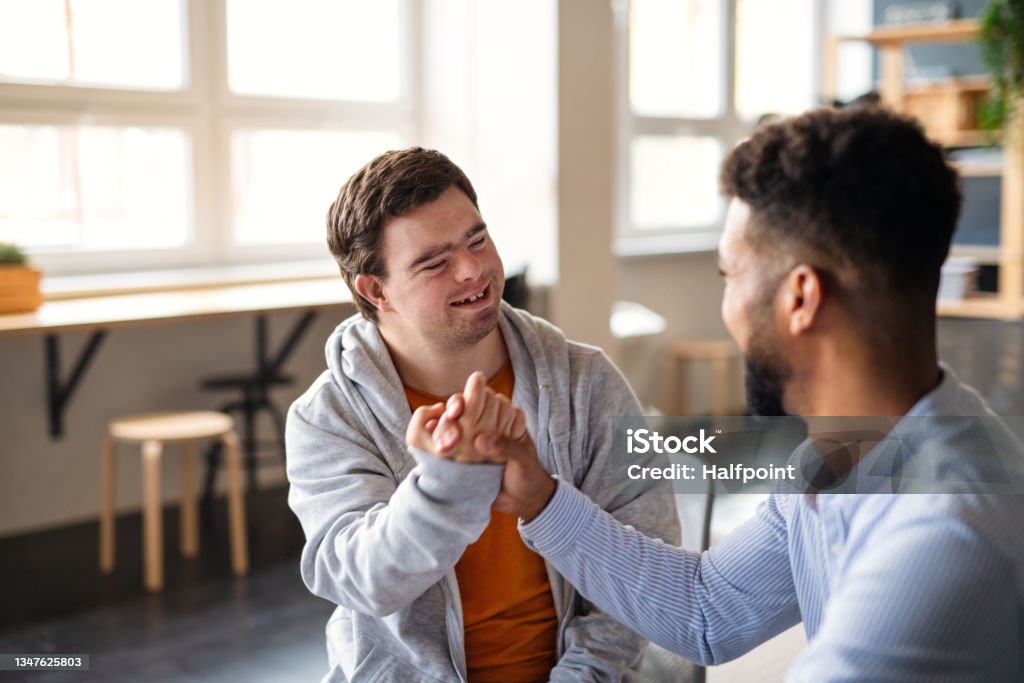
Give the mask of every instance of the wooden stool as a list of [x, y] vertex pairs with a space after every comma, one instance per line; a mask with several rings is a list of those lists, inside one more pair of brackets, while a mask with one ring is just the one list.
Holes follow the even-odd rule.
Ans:
[[102, 572], [109, 573], [114, 569], [115, 536], [114, 531], [115, 448], [117, 442], [140, 443], [143, 462], [144, 522], [143, 526], [145, 587], [151, 591], [160, 591], [163, 586], [163, 537], [160, 475], [162, 450], [166, 442], [178, 442], [181, 446], [181, 551], [184, 557], [195, 557], [198, 553], [199, 534], [196, 491], [196, 440], [216, 438], [220, 440], [227, 455], [229, 526], [233, 570], [236, 576], [244, 576], [249, 570], [239, 444], [232, 418], [222, 413], [207, 411], [156, 413], [129, 416], [110, 421], [101, 456], [101, 501], [99, 565]]
[[721, 416], [744, 413], [729, 405], [732, 389], [730, 367], [739, 356], [738, 350], [732, 341], [703, 341], [683, 342], [670, 345], [666, 350], [663, 388], [662, 409], [666, 415], [687, 416], [690, 410], [690, 388], [689, 373], [691, 362], [704, 361], [710, 363], [712, 372], [711, 393], [712, 406], [710, 415]]

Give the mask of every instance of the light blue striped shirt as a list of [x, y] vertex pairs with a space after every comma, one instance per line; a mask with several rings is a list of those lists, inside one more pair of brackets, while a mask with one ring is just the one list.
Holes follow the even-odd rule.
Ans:
[[[520, 525], [524, 540], [557, 568], [584, 596], [654, 642], [702, 664], [718, 664], [739, 656], [802, 620], [809, 643], [789, 672], [789, 681], [1024, 681], [1024, 495], [970, 494], [819, 494], [814, 501], [802, 494], [771, 494], [753, 517], [721, 543], [702, 553], [670, 546], [625, 527], [561, 480], [552, 501], [533, 522]], [[908, 416], [992, 415], [979, 396], [945, 368], [942, 383], [914, 406]], [[955, 438], [937, 434], [932, 440], [947, 447]], [[960, 452], [955, 455], [966, 463], [972, 454]]]

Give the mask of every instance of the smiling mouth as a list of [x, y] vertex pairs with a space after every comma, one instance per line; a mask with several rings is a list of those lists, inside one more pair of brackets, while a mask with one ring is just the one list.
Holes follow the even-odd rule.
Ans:
[[490, 291], [490, 284], [477, 294], [476, 294], [461, 300], [453, 302], [451, 305], [456, 306], [461, 306], [473, 303], [487, 297]]

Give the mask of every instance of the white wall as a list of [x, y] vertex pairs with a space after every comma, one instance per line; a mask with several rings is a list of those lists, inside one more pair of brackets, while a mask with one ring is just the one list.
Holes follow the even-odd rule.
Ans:
[[612, 350], [613, 342], [608, 323], [617, 285], [617, 271], [611, 249], [614, 227], [615, 112], [614, 83], [613, 14], [610, 3], [590, 0], [560, 0], [558, 19], [558, 159], [559, 191], [558, 282], [551, 296], [551, 318], [572, 338]]
[[[65, 437], [55, 441], [48, 436], [42, 335], [0, 337], [0, 374], [3, 390], [0, 400], [0, 537], [97, 518], [99, 507], [99, 452], [108, 419], [132, 413], [174, 409], [215, 408], [224, 398], [197, 390], [200, 377], [252, 367], [254, 338], [252, 318], [233, 318], [205, 321], [122, 328], [109, 331], [72, 400], [65, 419]], [[275, 401], [284, 409], [323, 369], [323, 341], [348, 309], [340, 307], [323, 312], [310, 329], [285, 370], [296, 377], [295, 388], [276, 392]], [[117, 511], [138, 510], [141, 502], [141, 473], [137, 448], [122, 446], [118, 458]], [[178, 500], [178, 458], [164, 458], [164, 501]], [[76, 332], [62, 335], [64, 377], [87, 335]], [[271, 337], [276, 342], [295, 318], [294, 313], [270, 316]], [[261, 482], [283, 481], [283, 464], [261, 468]]]
[[[613, 254], [616, 145], [614, 18], [611, 3], [588, 0], [560, 0], [559, 5], [559, 83], [559, 278], [551, 296], [551, 318], [573, 338], [602, 346], [616, 359], [644, 403], [657, 403], [661, 388], [661, 349], [672, 340], [717, 339], [728, 337], [718, 311], [722, 290], [715, 253], [678, 254], [617, 259]], [[668, 328], [660, 337], [619, 345], [611, 336], [607, 322], [613, 300], [637, 301], [667, 318]], [[704, 397], [698, 393], [694, 407], [700, 408]]]
[[[664, 377], [661, 353], [666, 345], [675, 341], [715, 339], [727, 339], [728, 334], [721, 319], [720, 308], [723, 285], [717, 269], [717, 255], [711, 252], [624, 258], [618, 261], [619, 276], [617, 294], [619, 299], [639, 302], [666, 318], [668, 329], [659, 337], [623, 348], [619, 358], [620, 365], [642, 402], [655, 405], [659, 404]], [[691, 405], [695, 415], [710, 408], [710, 392], [702, 387], [707, 368], [695, 368]], [[740, 387], [736, 384], [734, 402], [741, 402]]]

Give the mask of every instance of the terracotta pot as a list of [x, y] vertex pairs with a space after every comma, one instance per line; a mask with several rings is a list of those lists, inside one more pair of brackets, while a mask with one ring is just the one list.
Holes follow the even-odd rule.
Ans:
[[7, 313], [34, 311], [42, 305], [42, 296], [40, 290], [40, 271], [26, 266], [18, 265], [0, 265], [0, 314]]

